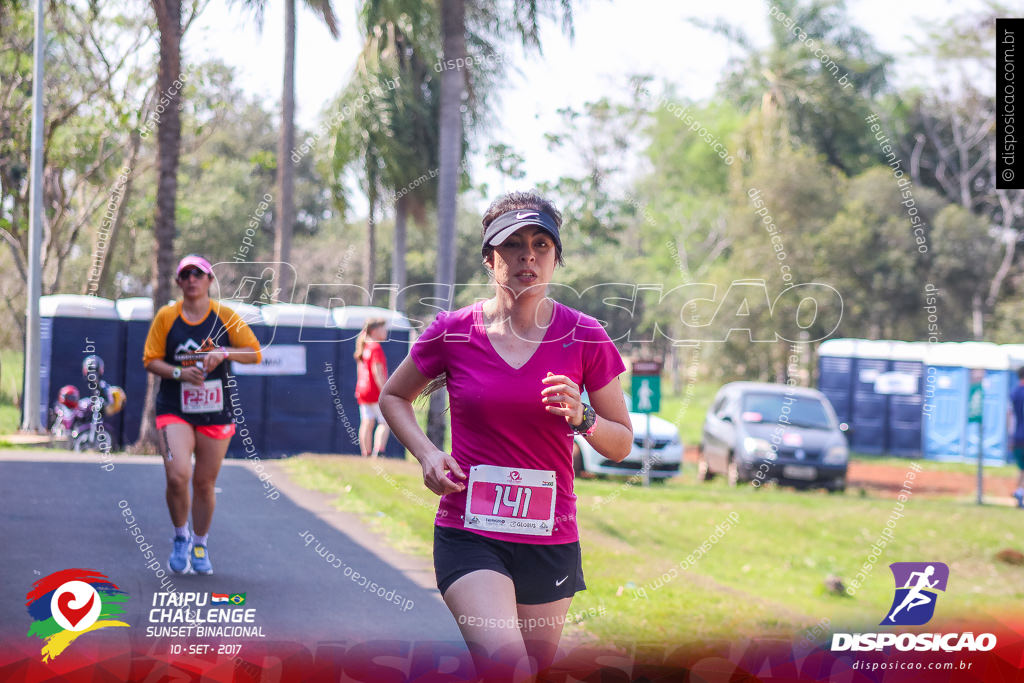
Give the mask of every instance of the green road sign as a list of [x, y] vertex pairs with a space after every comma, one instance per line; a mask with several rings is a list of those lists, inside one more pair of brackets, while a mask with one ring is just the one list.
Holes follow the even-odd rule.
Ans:
[[632, 412], [639, 413], [657, 413], [660, 409], [660, 375], [642, 375], [632, 374], [631, 381]]
[[968, 423], [982, 422], [983, 408], [983, 387], [981, 383], [975, 383], [970, 386], [968, 405]]

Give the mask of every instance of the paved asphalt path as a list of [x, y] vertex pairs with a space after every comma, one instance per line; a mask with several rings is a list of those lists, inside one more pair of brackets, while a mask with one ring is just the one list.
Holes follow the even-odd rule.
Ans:
[[[256, 608], [256, 622], [267, 636], [263, 642], [286, 641], [310, 646], [327, 641], [354, 643], [385, 640], [462, 642], [458, 628], [434, 589], [426, 589], [287, 496], [271, 501], [250, 465], [227, 462], [218, 479], [220, 490], [210, 541], [210, 553], [215, 572], [212, 576], [171, 576], [175, 590], [248, 594], [246, 607]], [[163, 465], [154, 457], [151, 463], [116, 461], [113, 471], [104, 471], [95, 457], [83, 456], [81, 463], [0, 459], [0, 532], [5, 552], [0, 567], [0, 637], [23, 640], [29, 624], [24, 598], [34, 581], [55, 571], [77, 567], [100, 570], [131, 597], [125, 605], [130, 642], [134, 649], [150, 649], [156, 639], [145, 634], [155, 592], [166, 591], [129, 533], [121, 507], [129, 506], [139, 527], [164, 567], [170, 550], [172, 533], [164, 500]], [[362, 575], [414, 604], [407, 610], [364, 589], [316, 553], [316, 543]], [[258, 640], [215, 638], [212, 642], [234, 641], [257, 644]], [[316, 540], [307, 546], [303, 534], [311, 534]]]

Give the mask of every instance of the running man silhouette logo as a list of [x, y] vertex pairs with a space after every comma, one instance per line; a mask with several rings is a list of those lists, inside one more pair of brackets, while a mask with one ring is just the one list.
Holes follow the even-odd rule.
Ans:
[[638, 405], [637, 409], [641, 411], [649, 411], [652, 407], [651, 399], [655, 391], [651, 388], [648, 380], [644, 379], [638, 391]]
[[237, 287], [229, 298], [235, 300], [253, 304], [259, 303], [264, 304], [281, 303], [280, 296], [282, 289], [278, 287], [274, 288], [278, 277], [274, 268], [265, 267], [259, 276], [246, 275], [241, 278]]
[[56, 572], [36, 581], [33, 588], [26, 596], [27, 611], [33, 620], [26, 635], [41, 638], [45, 643], [41, 649], [42, 661], [52, 660], [59, 655], [76, 639], [86, 633], [108, 627], [129, 627], [128, 623], [112, 618], [125, 612], [122, 604], [130, 597], [101, 573], [90, 569], [75, 568]]
[[939, 591], [945, 592], [949, 574], [949, 566], [940, 562], [897, 562], [889, 565], [895, 580], [895, 595], [890, 609], [880, 625], [922, 625], [930, 621], [933, 616]]

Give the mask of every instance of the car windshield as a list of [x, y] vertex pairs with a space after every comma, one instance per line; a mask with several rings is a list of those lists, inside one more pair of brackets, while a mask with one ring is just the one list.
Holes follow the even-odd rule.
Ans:
[[765, 394], [754, 393], [743, 396], [741, 419], [746, 423], [778, 423], [783, 414], [787, 414], [788, 422], [791, 426], [813, 429], [828, 430], [832, 429], [832, 423], [823, 403], [816, 398], [788, 396], [784, 394]]

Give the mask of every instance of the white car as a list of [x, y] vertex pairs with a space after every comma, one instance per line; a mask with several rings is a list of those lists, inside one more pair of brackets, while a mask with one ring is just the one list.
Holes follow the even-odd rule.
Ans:
[[[581, 436], [574, 437], [573, 458], [574, 473], [578, 476], [584, 473], [621, 476], [642, 475], [643, 457], [648, 418], [646, 414], [629, 412], [633, 429], [633, 447], [629, 455], [621, 462], [614, 462], [603, 457]], [[683, 448], [676, 426], [663, 419], [651, 414], [650, 419], [651, 457], [650, 474], [651, 480], [663, 480], [679, 474], [683, 455]], [[625, 395], [627, 407], [631, 406], [630, 396]], [[589, 402], [585, 392], [582, 401]]]

